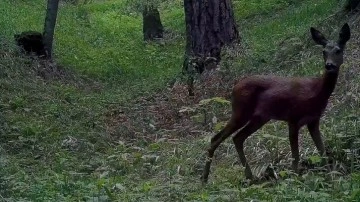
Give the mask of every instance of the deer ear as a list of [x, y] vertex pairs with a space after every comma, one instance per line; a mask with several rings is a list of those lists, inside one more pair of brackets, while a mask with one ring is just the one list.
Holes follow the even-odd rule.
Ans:
[[340, 31], [339, 38], [338, 42], [340, 46], [345, 46], [346, 42], [350, 39], [351, 34], [350, 33], [350, 28], [348, 24], [346, 22], [341, 29]]
[[325, 46], [326, 45], [328, 41], [323, 35], [321, 32], [312, 27], [311, 26], [310, 30], [313, 40], [318, 44]]

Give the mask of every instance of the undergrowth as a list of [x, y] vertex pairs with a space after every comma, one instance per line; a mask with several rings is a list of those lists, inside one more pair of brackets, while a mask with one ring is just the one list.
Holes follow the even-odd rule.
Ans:
[[[225, 49], [220, 70], [200, 76], [195, 86], [196, 97], [189, 98], [183, 81], [180, 75], [184, 46], [184, 19], [182, 1], [162, 1], [159, 7], [166, 33], [162, 42], [142, 42], [141, 14], [132, 8], [131, 1], [120, 0], [98, 1], [75, 5], [61, 2], [55, 40], [55, 63], [48, 63], [21, 57], [13, 44], [13, 34], [30, 29], [41, 31], [46, 5], [44, 0], [24, 1], [0, 1], [0, 200], [5, 201], [356, 201], [360, 198], [359, 149], [359, 61], [359, 19], [357, 15], [347, 16], [340, 11], [344, 1], [330, 0], [304, 1], [281, 0], [255, 1], [233, 0], [235, 13], [242, 37], [241, 47]], [[199, 179], [205, 162], [205, 153], [212, 135], [223, 127], [230, 115], [229, 101], [231, 88], [238, 77], [253, 74], [268, 74], [308, 76], [320, 76], [322, 69], [321, 50], [310, 41], [309, 26], [315, 26], [334, 39], [344, 21], [349, 21], [353, 33], [345, 54], [346, 61], [342, 69], [337, 87], [321, 122], [321, 129], [326, 143], [333, 151], [335, 169], [331, 172], [324, 172], [315, 148], [305, 129], [300, 139], [302, 162], [311, 165], [301, 177], [290, 171], [291, 155], [287, 135], [287, 128], [284, 123], [271, 122], [246, 141], [246, 153], [255, 175], [260, 176], [270, 167], [279, 174], [281, 180], [268, 179], [263, 184], [249, 185], [245, 179], [232, 140], [225, 141], [216, 152], [208, 185], [202, 186]]]

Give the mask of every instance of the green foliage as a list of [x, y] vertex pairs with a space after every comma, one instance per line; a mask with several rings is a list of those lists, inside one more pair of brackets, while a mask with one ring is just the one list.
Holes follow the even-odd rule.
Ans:
[[[176, 80], [181, 69], [182, 57], [184, 49], [184, 19], [182, 1], [154, 1], [159, 7], [166, 32], [164, 43], [144, 43], [141, 34], [141, 18], [136, 12], [145, 1], [103, 0], [93, 1], [89, 4], [61, 4], [55, 39], [55, 57], [60, 66], [64, 66], [64, 72], [49, 72], [55, 79], [45, 79], [40, 76], [41, 66], [37, 61], [18, 57], [13, 44], [13, 34], [28, 30], [42, 30], [46, 0], [19, 1], [1, 0], [0, 5], [0, 153], [0, 200], [9, 201], [356, 201], [360, 198], [359, 127], [359, 75], [354, 69], [355, 65], [344, 65], [343, 71], [348, 73], [339, 79], [339, 84], [321, 125], [326, 142], [333, 150], [336, 168], [334, 172], [323, 172], [317, 155], [308, 134], [301, 136], [302, 154], [315, 167], [301, 176], [294, 175], [290, 169], [290, 155], [286, 124], [276, 123], [268, 124], [246, 142], [246, 153], [258, 176], [271, 162], [281, 177], [276, 183], [270, 180], [258, 185], [249, 185], [243, 178], [243, 167], [239, 165], [236, 151], [231, 140], [225, 141], [216, 152], [208, 186], [201, 185], [199, 178], [204, 164], [204, 156], [212, 134], [222, 129], [229, 117], [230, 108], [229, 101], [221, 97], [205, 98], [193, 105], [179, 106], [173, 104], [173, 111], [180, 116], [175, 125], [187, 114], [196, 125], [203, 125], [203, 131], [192, 130], [185, 136], [179, 135], [183, 128], [167, 130], [144, 118], [146, 100], [155, 97], [157, 90], [165, 87], [170, 79]], [[238, 74], [269, 73], [292, 75], [318, 75], [321, 69], [321, 51], [307, 45], [309, 27], [321, 24], [336, 12], [342, 2], [335, 0], [304, 1], [282, 0], [232, 0], [242, 36], [244, 52], [236, 57], [224, 56], [229, 67], [236, 69]], [[138, 131], [129, 138], [125, 120], [129, 118], [126, 109], [131, 112], [140, 111], [135, 118], [149, 125], [155, 133], [151, 133], [140, 125], [133, 125]], [[337, 21], [328, 28], [327, 33], [343, 22]], [[349, 43], [352, 49], [359, 48]], [[110, 127], [116, 127], [115, 134]]]
[[[0, 33], [0, 37], [12, 41], [13, 39], [13, 35], [20, 32], [30, 30], [38, 31], [42, 32], [44, 22], [44, 18], [46, 9], [46, 4], [41, 1], [17, 1], [5, 0], [1, 2], [0, 12], [2, 17], [0, 19], [0, 24], [1, 28]], [[32, 12], [30, 16], [29, 11], [38, 11], [36, 12]]]

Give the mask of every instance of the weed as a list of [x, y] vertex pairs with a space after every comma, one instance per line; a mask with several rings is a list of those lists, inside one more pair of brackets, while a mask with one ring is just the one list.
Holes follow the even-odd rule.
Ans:
[[2, 0], [0, 4], [0, 136], [0, 200], [11, 201], [215, 201], [357, 201], [360, 195], [359, 154], [359, 78], [358, 73], [359, 29], [358, 16], [350, 17], [353, 35], [346, 53], [347, 58], [339, 79], [339, 83], [323, 118], [321, 128], [325, 141], [333, 151], [335, 169], [331, 173], [322, 171], [322, 166], [316, 163], [319, 158], [312, 142], [306, 133], [301, 139], [302, 159], [312, 165], [301, 177], [289, 171], [291, 158], [286, 126], [281, 123], [272, 123], [261, 129], [246, 142], [246, 154], [257, 176], [270, 166], [282, 177], [277, 181], [270, 179], [259, 185], [250, 185], [245, 181], [232, 140], [225, 141], [216, 152], [210, 183], [206, 186], [202, 186], [199, 179], [203, 168], [206, 149], [211, 136], [229, 117], [230, 109], [228, 103], [231, 87], [238, 76], [260, 73], [267, 74], [314, 76], [320, 75], [321, 54], [309, 41], [308, 28], [327, 22], [324, 31], [333, 34], [333, 28], [345, 20], [334, 14], [343, 2], [335, 0], [304, 1], [282, 0], [256, 1], [233, 0], [235, 11], [242, 35], [242, 46], [225, 50], [220, 70], [198, 77], [194, 99], [188, 98], [185, 84], [179, 76], [185, 43], [182, 1], [165, 1], [159, 7], [166, 33], [163, 43], [143, 42], [141, 34], [141, 17], [139, 13], [127, 12], [126, 0], [94, 1], [76, 5], [61, 3], [55, 39], [55, 53], [56, 64], [45, 64], [19, 56], [13, 44], [13, 34], [28, 30], [42, 30], [46, 4], [45, 0], [17, 1]]

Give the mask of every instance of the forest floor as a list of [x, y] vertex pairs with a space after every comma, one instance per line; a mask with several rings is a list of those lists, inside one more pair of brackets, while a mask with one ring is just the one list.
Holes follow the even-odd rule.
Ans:
[[[360, 56], [360, 18], [358, 14], [345, 13], [341, 11], [344, 2], [336, 0], [303, 1], [281, 0], [233, 0], [235, 14], [242, 39], [241, 46], [224, 49], [220, 70], [199, 76], [195, 86], [195, 97], [189, 97], [181, 70], [185, 40], [182, 1], [165, 1], [160, 7], [161, 16], [166, 30], [165, 38], [160, 42], [142, 42], [141, 15], [135, 10], [136, 4], [123, 0], [97, 1], [84, 5], [61, 4], [55, 39], [55, 64], [20, 57], [13, 44], [13, 35], [22, 31], [42, 29], [46, 1], [40, 0], [15, 2], [7, 0], [0, 2], [0, 102], [0, 201], [360, 201], [360, 125], [360, 76], [359, 72]], [[262, 183], [251, 185], [244, 177], [244, 168], [240, 165], [236, 151], [231, 139], [225, 141], [216, 151], [207, 185], [202, 185], [200, 179], [210, 138], [223, 127], [230, 116], [231, 108], [229, 102], [231, 88], [240, 77], [256, 74], [273, 74], [287, 76], [320, 76], [323, 70], [321, 49], [311, 41], [309, 29], [312, 25], [331, 38], [336, 39], [339, 30], [345, 21], [351, 26], [352, 35], [345, 52], [345, 62], [341, 69], [338, 84], [321, 122], [321, 129], [326, 145], [333, 150], [335, 169], [330, 173], [324, 170], [317, 152], [306, 130], [301, 131], [300, 146], [303, 165], [309, 165], [301, 176], [290, 171], [291, 155], [287, 134], [287, 124], [279, 122], [271, 122], [258, 131], [245, 142], [245, 150], [254, 174], [258, 177], [266, 176], [268, 168], [278, 173], [280, 179], [269, 178]]]

